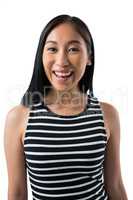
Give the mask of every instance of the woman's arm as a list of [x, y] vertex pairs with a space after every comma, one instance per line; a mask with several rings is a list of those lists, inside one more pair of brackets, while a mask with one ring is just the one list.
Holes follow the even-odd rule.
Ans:
[[117, 111], [112, 105], [106, 103], [102, 103], [101, 102], [104, 113], [104, 118], [106, 118], [107, 126], [109, 127], [110, 135], [107, 145], [105, 156], [104, 168], [104, 172], [105, 188], [106, 189], [109, 196], [109, 200], [127, 200], [127, 197], [125, 189], [123, 184], [121, 172], [120, 161], [120, 126], [119, 115]]
[[27, 200], [27, 176], [26, 168], [25, 159], [22, 142], [22, 133], [24, 129], [24, 123], [26, 115], [26, 111], [23, 106], [19, 105], [14, 108], [8, 112], [6, 119], [4, 133], [4, 144], [6, 160], [7, 164], [8, 178], [8, 200]]

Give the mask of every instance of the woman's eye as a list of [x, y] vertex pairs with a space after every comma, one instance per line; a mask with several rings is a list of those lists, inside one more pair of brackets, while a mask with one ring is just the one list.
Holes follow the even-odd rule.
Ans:
[[69, 48], [69, 52], [78, 52], [80, 50], [78, 48], [72, 47], [73, 48]]
[[54, 53], [58, 50], [56, 48], [52, 47], [48, 48], [47, 47], [47, 51], [52, 52], [50, 53]]

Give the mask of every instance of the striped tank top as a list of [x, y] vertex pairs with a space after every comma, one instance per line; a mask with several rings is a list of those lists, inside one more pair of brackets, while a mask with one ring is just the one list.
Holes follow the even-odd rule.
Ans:
[[88, 95], [88, 103], [84, 111], [79, 114], [67, 116], [57, 114], [51, 111], [46, 104], [41, 102], [37, 104], [33, 104], [30, 109], [24, 140], [24, 150], [27, 168], [32, 192], [33, 200], [107, 200], [108, 196], [104, 187], [103, 166], [105, 152], [107, 140], [106, 130], [104, 124], [103, 112], [100, 105], [98, 98]]

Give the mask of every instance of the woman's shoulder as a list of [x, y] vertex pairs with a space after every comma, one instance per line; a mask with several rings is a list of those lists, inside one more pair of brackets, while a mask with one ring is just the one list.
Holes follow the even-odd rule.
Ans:
[[29, 113], [30, 109], [30, 108], [23, 106], [25, 105], [20, 104], [18, 105], [17, 105], [10, 109], [7, 113], [5, 123], [5, 135], [8, 137], [12, 136], [13, 137], [19, 136], [21, 137], [23, 133], [23, 132], [25, 129]]
[[118, 109], [116, 108], [117, 107], [112, 104], [107, 102], [102, 102], [100, 101], [101, 106], [104, 112], [108, 117], [113, 118], [118, 115]]
[[20, 104], [18, 105], [17, 105], [10, 109], [7, 113], [7, 119], [13, 122], [18, 122], [22, 120], [25, 116], [26, 115], [29, 113], [30, 109], [30, 108], [25, 106], [21, 104]]
[[93, 97], [89, 96], [91, 99], [92, 100], [98, 102], [96, 103], [100, 103], [100, 105], [105, 114], [109, 117], [113, 117], [118, 115], [118, 109], [115, 107], [117, 106], [115, 106], [111, 103], [103, 101], [100, 101], [98, 97], [94, 96]]
[[108, 130], [109, 134], [109, 135], [114, 132], [117, 132], [114, 130], [118, 130], [120, 126], [120, 122], [118, 109], [113, 104], [105, 102], [100, 102], [102, 110], [103, 110], [103, 112], [105, 124]]

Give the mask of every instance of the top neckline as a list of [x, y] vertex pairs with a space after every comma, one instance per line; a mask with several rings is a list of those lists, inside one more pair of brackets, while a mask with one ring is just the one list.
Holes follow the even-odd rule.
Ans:
[[86, 113], [88, 109], [90, 104], [91, 104], [91, 98], [90, 94], [87, 94], [87, 103], [84, 108], [84, 110], [79, 113], [72, 115], [62, 115], [55, 112], [50, 109], [44, 101], [42, 101], [42, 104], [43, 106], [47, 111], [48, 112], [51, 114], [53, 115], [51, 116], [54, 116], [62, 118], [71, 118], [80, 116]]

